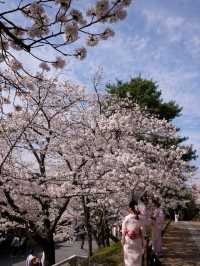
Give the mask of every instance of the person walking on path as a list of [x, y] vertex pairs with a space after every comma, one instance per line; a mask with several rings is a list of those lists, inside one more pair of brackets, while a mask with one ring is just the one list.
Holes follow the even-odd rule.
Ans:
[[179, 220], [179, 214], [177, 213], [175, 213], [175, 222], [176, 224]]
[[139, 216], [141, 221], [142, 221], [144, 238], [144, 247], [143, 264], [141, 265], [146, 266], [148, 262], [149, 250], [149, 245], [151, 233], [151, 227], [152, 223], [151, 216], [151, 209], [149, 199], [146, 191], [144, 193], [141, 197], [138, 202], [138, 206], [140, 214]]
[[26, 262], [26, 266], [31, 266], [31, 262], [34, 257], [34, 251], [35, 250], [31, 249], [28, 256], [27, 255]]
[[155, 199], [154, 201], [155, 209], [152, 218], [152, 241], [153, 249], [155, 253], [158, 257], [162, 256], [162, 231], [164, 220], [164, 215], [163, 211], [161, 207], [161, 205], [158, 199]]
[[45, 266], [45, 254], [43, 250], [41, 258], [41, 266]]
[[144, 250], [144, 242], [143, 229], [142, 222], [139, 217], [139, 213], [137, 203], [136, 201], [132, 200], [129, 204], [129, 210], [128, 208], [129, 213], [125, 218], [122, 224], [122, 242], [124, 253], [124, 260], [125, 266], [141, 266], [142, 264], [142, 257]]
[[14, 239], [13, 237], [10, 247], [11, 245], [11, 252], [13, 256], [17, 256], [16, 255], [19, 250], [20, 242], [20, 238], [18, 236], [14, 236]]
[[87, 232], [86, 231], [85, 225], [83, 224], [81, 224], [80, 229], [79, 238], [80, 236], [81, 243], [81, 247], [79, 248], [84, 249], [85, 240]]
[[149, 206], [149, 200], [147, 194], [148, 193], [144, 193], [141, 198], [138, 202], [138, 206], [140, 214], [140, 219], [142, 220], [143, 224], [144, 234], [147, 235], [149, 233], [151, 225], [151, 215], [149, 214], [151, 214], [148, 204]]

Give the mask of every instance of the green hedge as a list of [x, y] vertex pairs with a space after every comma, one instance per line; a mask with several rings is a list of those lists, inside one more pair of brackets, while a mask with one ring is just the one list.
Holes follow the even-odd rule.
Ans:
[[122, 247], [120, 242], [116, 243], [114, 243], [109, 247], [102, 248], [96, 251], [92, 257], [90, 258], [91, 266], [92, 264], [96, 265], [98, 264], [104, 266], [122, 266], [123, 264], [123, 258]]

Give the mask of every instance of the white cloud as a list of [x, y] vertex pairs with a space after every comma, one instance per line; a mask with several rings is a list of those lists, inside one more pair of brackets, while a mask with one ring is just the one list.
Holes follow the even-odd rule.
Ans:
[[[140, 11], [146, 20], [147, 25], [146, 25], [149, 29], [153, 29], [158, 34], [162, 36], [164, 36], [168, 43], [179, 42], [184, 42], [181, 44], [188, 46], [188, 51], [192, 53], [193, 53], [193, 49], [197, 44], [199, 47], [199, 38], [196, 36], [200, 36], [200, 33], [199, 22], [191, 17], [189, 19], [183, 16], [178, 15], [174, 14], [173, 15], [169, 14], [165, 11], [161, 10], [146, 10], [148, 9]], [[194, 45], [194, 47], [191, 46]]]

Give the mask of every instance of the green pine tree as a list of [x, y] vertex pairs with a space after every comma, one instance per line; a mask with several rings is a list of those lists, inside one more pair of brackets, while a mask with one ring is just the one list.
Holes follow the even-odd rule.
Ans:
[[[167, 121], [171, 121], [181, 115], [182, 108], [174, 101], [170, 101], [166, 102], [162, 99], [162, 95], [160, 90], [158, 84], [152, 80], [144, 79], [140, 76], [133, 78], [127, 82], [116, 81], [118, 82], [115, 84], [107, 84], [107, 92], [112, 95], [120, 99], [129, 99], [131, 102], [136, 103], [143, 109], [149, 113], [154, 115], [160, 119], [166, 119]], [[184, 137], [182, 138], [178, 138], [171, 140], [166, 139], [163, 143], [163, 146], [167, 148], [172, 145], [179, 146], [183, 145], [183, 142], [188, 138]], [[183, 160], [188, 161], [192, 160], [197, 158], [196, 152], [191, 146], [188, 150], [188, 153], [183, 156]], [[158, 140], [152, 138], [152, 142], [156, 144]], [[179, 131], [178, 127], [176, 131]]]

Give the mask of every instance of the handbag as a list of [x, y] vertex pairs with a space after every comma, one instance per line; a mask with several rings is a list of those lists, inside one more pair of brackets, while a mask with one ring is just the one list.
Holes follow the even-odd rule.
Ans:
[[148, 256], [148, 261], [147, 265], [150, 266], [161, 266], [161, 262], [158, 257], [155, 253], [152, 247], [152, 246], [151, 244], [148, 248], [148, 252], [147, 250], [148, 253], [147, 258]]
[[153, 249], [150, 255], [149, 264], [149, 266], [161, 266], [161, 263], [158, 257], [153, 251]]

